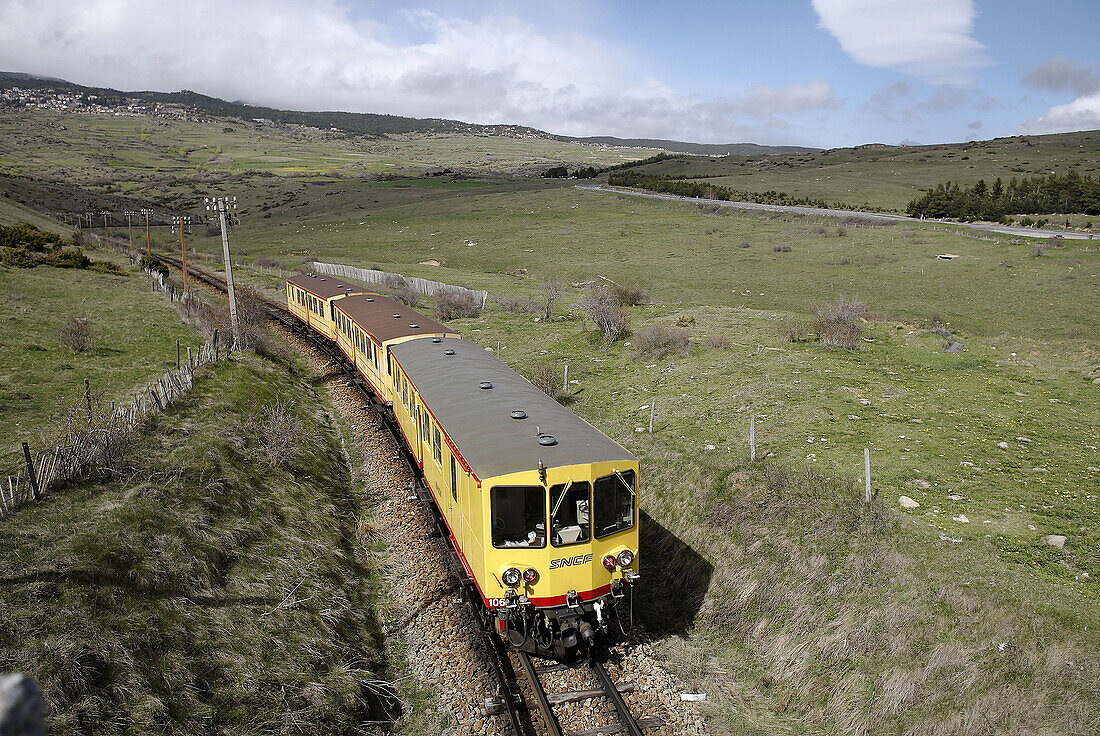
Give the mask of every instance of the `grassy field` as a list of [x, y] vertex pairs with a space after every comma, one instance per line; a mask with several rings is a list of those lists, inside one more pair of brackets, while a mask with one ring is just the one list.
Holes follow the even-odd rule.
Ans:
[[[205, 731], [256, 734], [284, 731], [361, 733], [362, 722], [386, 718], [370, 684], [388, 665], [374, 606], [377, 580], [359, 532], [371, 506], [354, 487], [336, 433], [310, 380], [280, 364], [247, 353], [200, 371], [193, 392], [134, 437], [127, 456], [110, 473], [52, 493], [46, 503], [30, 505], [0, 525], [0, 584], [5, 592], [0, 598], [0, 671], [18, 670], [36, 678], [46, 695], [50, 733], [193, 733]], [[290, 405], [296, 440], [290, 451], [274, 456], [264, 440], [270, 409]]]
[[[35, 442], [55, 428], [55, 422], [84, 396], [84, 378], [89, 379], [92, 391], [107, 402], [124, 399], [164, 370], [166, 362], [175, 367], [177, 339], [183, 347], [201, 345], [201, 339], [184, 326], [162, 294], [150, 292], [145, 276], [126, 264], [126, 258], [100, 250], [91, 254], [95, 260], [111, 260], [130, 269], [125, 276], [47, 267], [22, 269], [0, 266], [0, 342], [5, 346], [0, 355], [0, 425], [5, 431], [0, 456], [13, 468], [21, 441]], [[96, 346], [87, 352], [75, 352], [57, 339], [60, 327], [74, 317], [88, 317], [92, 326]]]
[[954, 181], [970, 185], [982, 177], [990, 184], [998, 177], [1008, 180], [1076, 168], [1080, 173], [1096, 177], [1100, 171], [1100, 131], [1040, 136], [1021, 136], [968, 143], [905, 147], [878, 145], [762, 157], [676, 158], [640, 167], [639, 172], [678, 176], [705, 176], [707, 181], [737, 189], [758, 192], [777, 190], [799, 197], [807, 197], [850, 206], [903, 213], [908, 202], [939, 182]]
[[[548, 277], [564, 285], [554, 322], [496, 307], [454, 325], [523, 372], [548, 363], [555, 372], [571, 366], [570, 406], [644, 460], [643, 506], [651, 526], [640, 557], [646, 584], [645, 617], [670, 665], [690, 687], [707, 689], [714, 733], [1091, 734], [1100, 728], [1100, 653], [1092, 640], [1098, 621], [1100, 440], [1099, 251], [1086, 243], [1028, 243], [917, 224], [872, 228], [815, 218], [729, 210], [587, 193], [559, 183], [500, 176], [473, 178], [411, 176], [390, 181], [323, 171], [328, 159], [296, 173], [290, 162], [236, 157], [222, 169], [201, 170], [195, 153], [182, 168], [103, 180], [167, 202], [192, 203], [204, 191], [241, 196], [240, 222], [230, 234], [238, 264], [245, 266], [264, 256], [292, 269], [311, 259], [370, 266], [485, 289], [498, 296], [538, 300]], [[753, 160], [692, 160], [744, 189], [783, 188], [794, 194], [840, 199], [849, 187], [873, 207], [900, 207], [926, 181], [1031, 174], [1074, 165], [1089, 174], [1096, 163], [1094, 133], [930, 148], [865, 148]], [[632, 329], [624, 342], [607, 348], [572, 308], [588, 287], [609, 280], [642, 288], [655, 303], [628, 308]], [[844, 295], [870, 307], [858, 350], [831, 350], [815, 339], [813, 315]], [[157, 168], [182, 133], [124, 141], [103, 127], [101, 151], [134, 149], [135, 161]], [[692, 342], [686, 353], [658, 359], [635, 345], [652, 325], [683, 326]], [[452, 160], [498, 152], [497, 144], [412, 140], [407, 145]], [[870, 448], [876, 501], [861, 503], [862, 449]], [[189, 241], [210, 263], [221, 242], [199, 232]], [[241, 278], [281, 294], [279, 279], [240, 268]], [[75, 161], [87, 182], [111, 170], [104, 161]], [[758, 462], [748, 462], [748, 417], [757, 418]], [[933, 326], [944, 327], [967, 348], [949, 355]], [[824, 171], [829, 189], [786, 187]], [[427, 160], [405, 169], [411, 175], [446, 164]], [[1045, 543], [1048, 534], [1066, 537], [1063, 548]], [[644, 430], [656, 399], [655, 432]], [[903, 511], [901, 494], [921, 504]]]

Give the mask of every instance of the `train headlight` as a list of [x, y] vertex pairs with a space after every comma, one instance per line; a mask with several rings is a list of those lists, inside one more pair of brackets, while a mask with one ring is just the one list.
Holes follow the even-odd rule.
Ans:
[[534, 584], [539, 579], [539, 575], [537, 571], [533, 568], [528, 568], [523, 571], [522, 576], [524, 581], [528, 584]]
[[633, 552], [628, 549], [624, 549], [619, 554], [617, 560], [620, 567], [624, 568], [628, 568], [633, 564], [635, 557]]
[[514, 567], [512, 567], [505, 570], [502, 575], [502, 579], [505, 585], [510, 587], [514, 587], [518, 585], [521, 579], [521, 573], [519, 569]]
[[609, 554], [604, 556], [602, 562], [605, 568], [610, 572], [614, 572], [617, 562], [616, 558], [613, 554]]

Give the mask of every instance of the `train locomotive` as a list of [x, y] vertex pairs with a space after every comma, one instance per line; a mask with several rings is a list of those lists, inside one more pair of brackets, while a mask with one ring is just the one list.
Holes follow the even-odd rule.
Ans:
[[380, 401], [390, 408], [406, 444], [421, 471], [467, 581], [480, 599], [486, 620], [511, 647], [536, 655], [566, 661], [592, 651], [628, 623], [633, 589], [638, 583], [638, 459], [530, 383], [485, 350], [441, 324], [389, 298], [332, 277], [306, 274], [287, 279], [287, 302], [293, 314], [339, 347]]

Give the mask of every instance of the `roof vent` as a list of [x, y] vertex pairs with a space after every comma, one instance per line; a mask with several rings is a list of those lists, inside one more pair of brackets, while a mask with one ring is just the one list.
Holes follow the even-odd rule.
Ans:
[[479, 388], [484, 390], [493, 389], [493, 384], [489, 381], [483, 381], [479, 383]]
[[455, 353], [454, 349], [446, 349], [443, 353], [448, 356], [453, 356]]
[[440, 343], [442, 342], [442, 338], [437, 336], [436, 337], [432, 337], [432, 342], [435, 343]]
[[395, 313], [391, 316], [394, 318], [399, 318], [402, 316], [398, 313]]
[[416, 323], [410, 323], [409, 326], [410, 328], [415, 329], [419, 328], [419, 325]]
[[371, 297], [367, 297], [366, 301], [369, 302], [374, 302], [374, 299]]
[[326, 280], [323, 276], [322, 278], [321, 276], [320, 281], [324, 281]]
[[551, 435], [540, 435], [538, 439], [539, 444], [543, 446], [552, 446], [557, 444], [557, 440]]
[[528, 414], [523, 410], [514, 410], [510, 412], [510, 417], [515, 420], [519, 420], [526, 419]]

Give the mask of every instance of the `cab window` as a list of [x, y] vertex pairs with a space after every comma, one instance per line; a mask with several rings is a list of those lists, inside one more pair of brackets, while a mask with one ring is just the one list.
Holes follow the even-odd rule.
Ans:
[[550, 508], [550, 536], [552, 544], [557, 547], [586, 542], [590, 540], [590, 484], [586, 481], [551, 486], [549, 494]]
[[495, 548], [545, 548], [545, 489], [541, 486], [494, 486], [491, 492], [492, 542]]
[[632, 528], [634, 523], [635, 472], [631, 469], [599, 478], [594, 483], [594, 495], [595, 538], [602, 538]]

